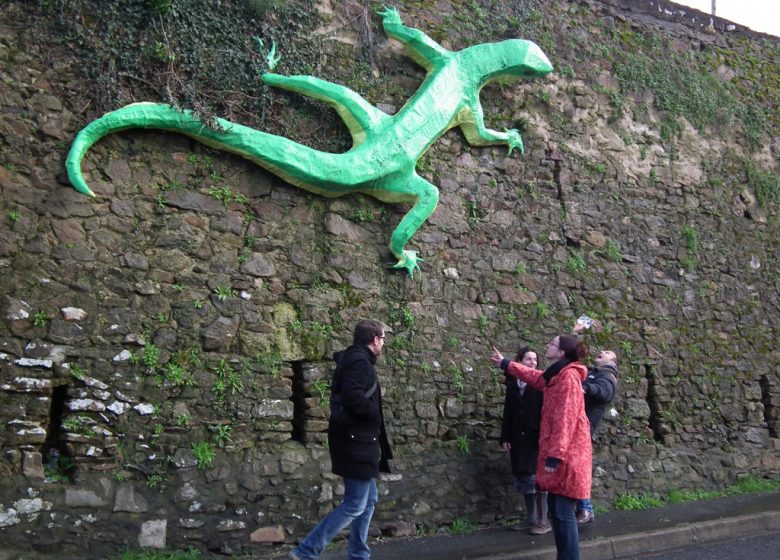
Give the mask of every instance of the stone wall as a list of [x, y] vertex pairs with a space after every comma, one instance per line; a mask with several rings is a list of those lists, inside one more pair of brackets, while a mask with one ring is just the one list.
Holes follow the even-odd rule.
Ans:
[[[382, 480], [375, 526], [389, 536], [442, 528], [459, 518], [486, 524], [518, 515], [519, 499], [511, 492], [508, 459], [498, 448], [504, 380], [488, 363], [492, 344], [509, 353], [523, 342], [539, 348], [583, 312], [598, 318], [603, 328], [585, 336], [591, 347], [615, 349], [620, 356], [620, 395], [594, 441], [594, 499], [604, 505], [619, 493], [664, 495], [671, 489], [720, 489], [745, 476], [777, 476], [780, 470], [780, 426], [778, 225], [776, 203], [759, 204], [744, 161], [777, 178], [780, 140], [766, 137], [750, 148], [735, 127], [698, 129], [683, 118], [676, 142], [664, 141], [662, 110], [638, 116], [642, 99], [625, 98], [622, 112], [614, 105], [617, 80], [603, 60], [587, 60], [574, 76], [561, 71], [540, 82], [492, 88], [481, 96], [486, 114], [505, 117], [494, 128], [524, 123], [527, 153], [508, 157], [504, 148], [470, 148], [458, 130], [444, 135], [424, 158], [418, 171], [440, 189], [440, 205], [410, 243], [426, 261], [413, 279], [389, 268], [388, 237], [408, 208], [357, 195], [330, 200], [295, 189], [238, 157], [213, 151], [177, 134], [131, 131], [109, 137], [90, 150], [82, 168], [97, 198], [81, 196], [67, 184], [62, 165], [72, 138], [88, 121], [65, 62], [13, 22], [23, 4], [14, 2], [0, 21], [0, 143], [2, 150], [0, 173], [0, 424], [0, 536], [35, 554], [79, 557], [85, 539], [100, 558], [128, 546], [197, 548], [229, 554], [296, 539], [338, 500], [341, 482], [330, 474], [325, 436], [331, 353], [348, 345], [356, 320], [374, 317], [387, 323], [390, 338], [378, 366], [395, 455], [394, 474]], [[778, 41], [688, 21], [690, 15], [630, 9], [619, 2], [571, 2], [548, 33], [563, 40], [599, 41], [612, 29], [625, 33], [670, 32], [678, 49], [762, 49], [777, 72]], [[425, 30], [433, 15], [410, 4], [400, 7], [406, 21]], [[403, 58], [392, 46], [378, 41], [376, 57], [385, 61]], [[331, 49], [345, 57], [355, 39], [345, 31]], [[725, 61], [712, 74], [729, 81], [742, 71]], [[346, 17], [323, 1], [323, 27]], [[442, 13], [459, 15], [460, 2], [439, 2]], [[383, 107], [392, 112], [404, 99], [395, 93]]]

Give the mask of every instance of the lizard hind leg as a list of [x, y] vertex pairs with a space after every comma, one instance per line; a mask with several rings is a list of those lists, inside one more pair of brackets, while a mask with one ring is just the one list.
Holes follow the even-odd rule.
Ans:
[[417, 251], [405, 249], [407, 243], [415, 233], [435, 210], [439, 197], [438, 189], [431, 183], [420, 177], [415, 173], [402, 179], [393, 181], [386, 185], [385, 189], [393, 193], [393, 198], [410, 200], [414, 201], [414, 205], [406, 214], [392, 233], [389, 247], [391, 251], [399, 260], [392, 268], [405, 269], [412, 278], [415, 270], [420, 268], [418, 262], [423, 261], [417, 255]]

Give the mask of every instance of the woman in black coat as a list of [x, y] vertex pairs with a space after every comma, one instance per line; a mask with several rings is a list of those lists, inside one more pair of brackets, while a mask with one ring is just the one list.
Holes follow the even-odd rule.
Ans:
[[[537, 491], [535, 480], [535, 473], [537, 465], [539, 432], [542, 402], [542, 393], [532, 388], [516, 378], [508, 377], [504, 407], [500, 443], [503, 450], [509, 452], [513, 474], [515, 478], [514, 485], [524, 496], [527, 514], [526, 523], [513, 527], [516, 531], [528, 528], [531, 534], [544, 534], [551, 531], [547, 516], [546, 492]], [[537, 365], [537, 354], [528, 347], [523, 347], [517, 352], [516, 361], [534, 369]]]

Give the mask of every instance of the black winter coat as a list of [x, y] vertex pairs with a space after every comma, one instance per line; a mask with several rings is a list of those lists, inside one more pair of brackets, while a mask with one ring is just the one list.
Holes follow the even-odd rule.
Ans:
[[613, 400], [616, 392], [617, 382], [617, 367], [610, 363], [600, 366], [595, 366], [588, 371], [588, 375], [583, 383], [583, 388], [585, 395], [585, 411], [590, 423], [591, 436], [595, 433], [596, 428], [603, 418], [608, 404]]
[[543, 397], [543, 393], [526, 384], [522, 397], [516, 378], [508, 378], [504, 406], [500, 443], [508, 442], [511, 444], [510, 457], [513, 473], [516, 477], [535, 473], [537, 466], [541, 412]]
[[376, 356], [367, 346], [360, 344], [350, 346], [345, 351], [334, 354], [334, 360], [337, 364], [330, 390], [335, 394], [341, 394], [346, 420], [340, 424], [330, 420], [328, 431], [328, 441], [333, 473], [346, 478], [366, 479], [377, 478], [380, 472], [390, 472], [388, 460], [393, 459], [384, 424], [381, 396], [381, 389], [378, 385], [371, 395], [365, 395], [378, 380], [374, 367]]

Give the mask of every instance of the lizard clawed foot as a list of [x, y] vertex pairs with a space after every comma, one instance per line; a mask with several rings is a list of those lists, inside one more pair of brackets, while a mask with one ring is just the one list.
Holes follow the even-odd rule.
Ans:
[[524, 154], [524, 147], [522, 139], [520, 132], [516, 129], [504, 129], [507, 135], [508, 155], [511, 155], [512, 151], [516, 148], [520, 151], [521, 155]]
[[414, 271], [420, 269], [418, 262], [424, 262], [424, 260], [418, 257], [416, 251], [410, 250], [402, 250], [402, 256], [396, 264], [391, 267], [395, 269], [406, 269], [410, 277], [413, 279]]
[[[270, 49], [266, 55], [266, 62], [269, 70], [273, 71], [280, 60], [282, 55], [277, 54], [275, 41], [272, 40], [272, 44]], [[255, 42], [258, 54], [263, 54], [265, 50], [264, 43], [262, 39], [256, 36], [252, 36]]]
[[383, 10], [377, 13], [382, 19], [384, 24], [401, 24], [402, 22], [400, 15], [398, 11], [395, 7], [391, 6], [384, 6]]

